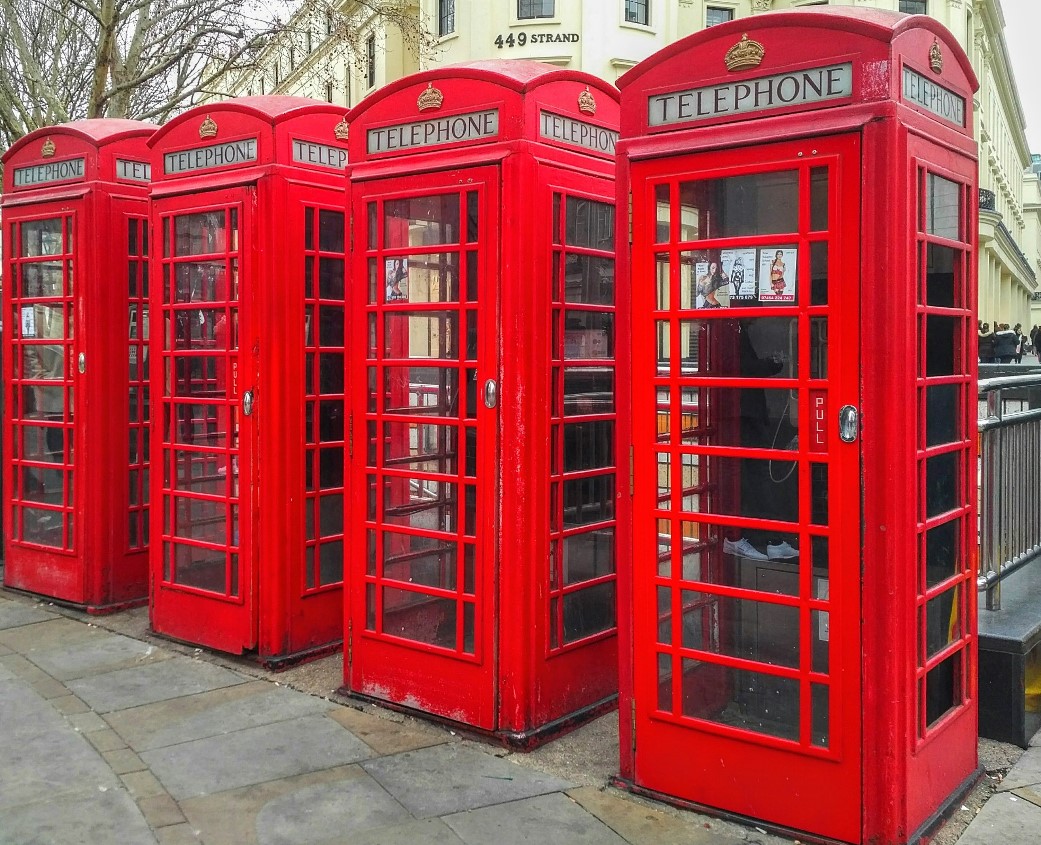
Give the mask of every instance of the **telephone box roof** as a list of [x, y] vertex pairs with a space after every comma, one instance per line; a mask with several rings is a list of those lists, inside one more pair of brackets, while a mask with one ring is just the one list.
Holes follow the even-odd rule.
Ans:
[[628, 88], [650, 71], [693, 48], [724, 36], [793, 27], [804, 28], [808, 26], [826, 30], [838, 30], [892, 44], [899, 35], [913, 29], [922, 29], [930, 31], [949, 48], [975, 91], [979, 86], [977, 78], [967, 56], [950, 31], [935, 19], [924, 15], [911, 15], [884, 9], [855, 9], [828, 6], [776, 11], [734, 20], [699, 31], [668, 46], [622, 75], [617, 82], [618, 89]]
[[235, 112], [254, 117], [260, 121], [275, 125], [295, 117], [313, 113], [344, 113], [345, 109], [327, 102], [305, 97], [282, 95], [238, 97], [197, 106], [173, 118], [157, 131], [149, 141], [149, 146], [154, 146], [173, 128], [181, 125], [186, 122], [190, 123], [210, 114]]
[[552, 82], [581, 80], [582, 83], [605, 93], [617, 101], [619, 95], [616, 87], [603, 80], [581, 71], [558, 68], [539, 61], [519, 59], [501, 60], [478, 60], [453, 64], [409, 75], [394, 81], [371, 93], [347, 114], [348, 123], [352, 123], [372, 106], [399, 91], [423, 83], [446, 79], [472, 79], [495, 84], [522, 94]]
[[91, 118], [71, 121], [37, 129], [14, 142], [1, 158], [5, 163], [25, 146], [53, 135], [65, 135], [77, 137], [99, 148], [111, 143], [132, 137], [139, 137], [153, 134], [159, 127], [153, 124], [141, 121], [118, 118]]

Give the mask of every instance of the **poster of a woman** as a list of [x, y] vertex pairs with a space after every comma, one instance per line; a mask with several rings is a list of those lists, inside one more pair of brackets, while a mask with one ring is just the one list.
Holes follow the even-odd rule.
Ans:
[[794, 303], [796, 291], [797, 248], [789, 247], [761, 249], [759, 255], [758, 292], [759, 301], [765, 303]]

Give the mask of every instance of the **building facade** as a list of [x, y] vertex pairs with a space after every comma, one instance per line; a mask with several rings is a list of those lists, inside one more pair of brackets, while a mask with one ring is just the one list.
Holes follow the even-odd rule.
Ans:
[[[307, 3], [287, 27], [285, 43], [268, 47], [257, 74], [228, 81], [231, 95], [279, 93], [309, 96], [350, 107], [384, 84], [415, 71], [448, 64], [492, 58], [524, 58], [587, 72], [613, 83], [632, 66], [668, 44], [708, 26], [765, 12], [829, 4], [827, 0], [414, 0], [403, 2], [414, 23], [399, 27], [375, 16], [368, 4], [339, 0], [334, 17]], [[1041, 325], [1041, 189], [1025, 137], [1023, 112], [1005, 45], [1001, 0], [845, 0], [831, 5], [886, 9], [930, 15], [944, 24], [966, 51], [982, 85], [974, 101], [976, 136], [980, 159], [980, 222], [979, 311], [982, 321]], [[340, 25], [351, 32], [348, 56], [333, 36]]]

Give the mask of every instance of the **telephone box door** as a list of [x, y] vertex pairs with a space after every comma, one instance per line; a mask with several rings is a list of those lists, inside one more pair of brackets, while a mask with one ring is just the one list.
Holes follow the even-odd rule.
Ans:
[[238, 283], [249, 271], [254, 190], [247, 188], [159, 201], [157, 244], [160, 251], [159, 312], [161, 330], [152, 334], [160, 357], [155, 380], [158, 402], [153, 447], [163, 482], [152, 535], [161, 542], [153, 553], [153, 624], [166, 634], [225, 651], [240, 652], [255, 645], [256, 624], [252, 531], [253, 498], [258, 481], [251, 472], [255, 431], [253, 412], [256, 367], [251, 336], [250, 294]]
[[352, 388], [354, 437], [362, 445], [353, 452], [353, 544], [347, 658], [350, 689], [413, 704], [419, 709], [487, 729], [495, 728], [495, 640], [499, 352], [498, 311], [498, 168], [486, 167], [359, 184], [354, 190], [355, 277], [368, 280], [354, 291], [356, 360], [366, 360], [366, 375], [355, 378]]
[[[634, 772], [636, 785], [703, 804], [852, 842], [860, 836], [860, 499], [858, 426], [859, 136], [850, 135], [637, 162], [632, 165], [633, 203], [644, 205], [633, 233], [632, 414], [634, 453]], [[871, 295], [885, 295], [881, 279]]]

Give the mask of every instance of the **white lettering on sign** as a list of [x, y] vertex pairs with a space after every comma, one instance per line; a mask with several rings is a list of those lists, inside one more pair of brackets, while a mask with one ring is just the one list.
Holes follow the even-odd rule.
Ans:
[[903, 69], [903, 99], [920, 106], [941, 118], [956, 125], [965, 127], [965, 99], [955, 93], [923, 76], [905, 65]]
[[145, 182], [149, 182], [151, 178], [151, 171], [150, 164], [131, 160], [116, 159], [116, 172], [117, 178], [133, 181]]
[[164, 154], [164, 174], [171, 175], [218, 167], [234, 165], [256, 161], [258, 156], [258, 143], [256, 137]]
[[73, 181], [85, 178], [85, 158], [80, 158], [58, 161], [18, 168], [14, 170], [14, 187], [26, 187], [50, 183]]
[[540, 111], [540, 133], [541, 137], [583, 147], [594, 151], [614, 155], [619, 136], [618, 132], [546, 111]]
[[648, 118], [650, 126], [665, 126], [791, 106], [811, 104], [849, 97], [852, 93], [852, 63], [845, 63], [735, 82], [650, 96], [648, 100]]
[[371, 154], [497, 137], [499, 130], [499, 113], [497, 109], [483, 111], [367, 130], [367, 151]]
[[347, 151], [338, 147], [292, 139], [292, 158], [294, 162], [341, 170], [345, 168], [347, 160]]

